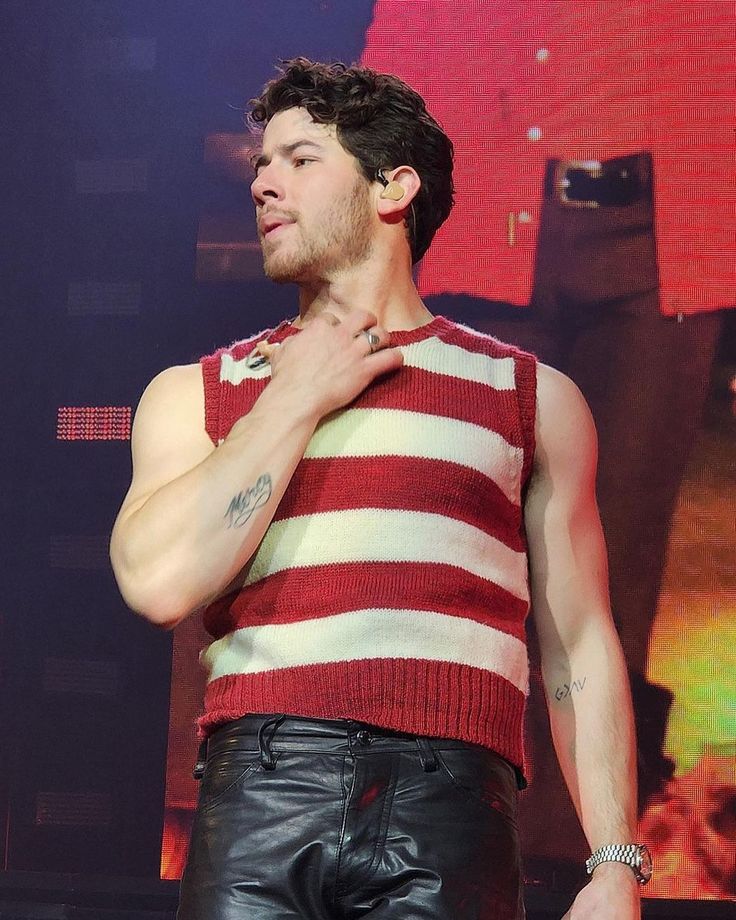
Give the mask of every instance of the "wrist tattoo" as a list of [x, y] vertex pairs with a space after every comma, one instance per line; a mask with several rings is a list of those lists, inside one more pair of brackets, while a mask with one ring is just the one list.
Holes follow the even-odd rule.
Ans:
[[232, 498], [224, 517], [228, 519], [228, 528], [241, 527], [247, 522], [255, 511], [266, 503], [272, 494], [272, 481], [270, 475], [266, 473], [258, 477], [255, 485], [248, 489], [240, 492]]
[[559, 701], [582, 691], [587, 680], [587, 676], [579, 680], [573, 680], [570, 684], [566, 683], [557, 687], [555, 691], [555, 698]]

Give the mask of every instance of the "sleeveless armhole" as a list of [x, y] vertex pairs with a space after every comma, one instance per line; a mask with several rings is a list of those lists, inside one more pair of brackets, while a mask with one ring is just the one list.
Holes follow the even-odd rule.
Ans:
[[221, 350], [214, 354], [200, 358], [200, 366], [202, 371], [204, 395], [205, 430], [216, 447], [220, 439], [220, 413], [221, 391], [220, 376]]
[[522, 492], [527, 485], [532, 472], [536, 442], [535, 434], [537, 391], [537, 360], [534, 355], [518, 350], [515, 356], [516, 386], [524, 446], [524, 457], [522, 469], [521, 484]]

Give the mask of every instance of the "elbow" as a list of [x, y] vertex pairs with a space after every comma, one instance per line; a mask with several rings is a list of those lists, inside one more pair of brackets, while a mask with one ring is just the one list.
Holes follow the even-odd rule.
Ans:
[[130, 587], [123, 587], [119, 584], [120, 592], [126, 604], [133, 612], [147, 621], [157, 628], [169, 631], [173, 629], [192, 612], [192, 609], [170, 597], [164, 597], [153, 592], [137, 591]]
[[166, 631], [171, 631], [183, 620], [187, 617], [190, 611], [184, 611], [179, 608], [175, 608], [170, 605], [159, 603], [133, 606], [125, 600], [132, 611], [157, 628]]
[[160, 581], [137, 571], [127, 564], [123, 553], [112, 543], [110, 553], [112, 567], [119, 591], [126, 605], [136, 614], [158, 628], [170, 631], [191, 613], [197, 607], [188, 603], [168, 586], [162, 585]]
[[173, 597], [157, 590], [145, 587], [131, 578], [121, 577], [116, 571], [116, 579], [121, 596], [130, 610], [156, 627], [165, 630], [171, 630], [181, 622], [191, 611]]

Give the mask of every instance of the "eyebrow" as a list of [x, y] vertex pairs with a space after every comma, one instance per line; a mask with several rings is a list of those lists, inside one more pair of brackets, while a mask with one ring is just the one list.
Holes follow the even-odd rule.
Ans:
[[[324, 149], [322, 145], [316, 142], [305, 139], [300, 139], [289, 144], [279, 145], [274, 149], [277, 153], [287, 157], [293, 153], [298, 148], [305, 146], [314, 148], [320, 151]], [[261, 152], [256, 158], [252, 159], [251, 164], [255, 172], [260, 168], [269, 165], [272, 158]]]

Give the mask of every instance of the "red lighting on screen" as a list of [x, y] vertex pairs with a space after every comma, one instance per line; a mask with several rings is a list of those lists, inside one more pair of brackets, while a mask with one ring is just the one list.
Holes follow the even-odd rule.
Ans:
[[640, 836], [649, 843], [656, 869], [648, 895], [655, 897], [716, 899], [727, 899], [733, 895], [731, 884], [736, 868], [736, 757], [732, 754], [705, 754], [689, 774], [673, 779], [664, 791], [649, 804], [640, 825]]
[[72, 407], [59, 407], [57, 415], [57, 440], [129, 440], [131, 428], [131, 407], [127, 406], [76, 406]]

